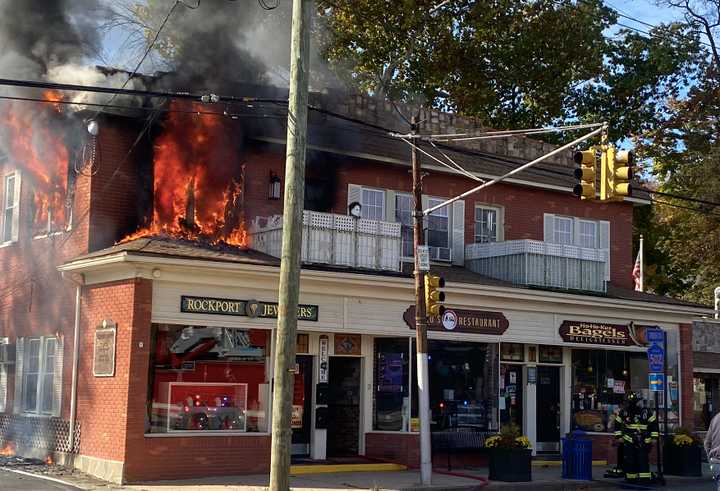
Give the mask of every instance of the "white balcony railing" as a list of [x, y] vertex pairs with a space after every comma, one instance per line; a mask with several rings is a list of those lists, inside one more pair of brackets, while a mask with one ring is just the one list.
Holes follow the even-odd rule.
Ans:
[[608, 254], [607, 250], [584, 248], [527, 239], [481, 244], [471, 244], [466, 246], [465, 257], [466, 267], [479, 274], [517, 284], [554, 288], [604, 292], [606, 288], [606, 265]]
[[[354, 218], [350, 216], [308, 211], [303, 212], [303, 230], [301, 260], [305, 263], [324, 264], [378, 270], [399, 271], [401, 267], [400, 255], [401, 249], [401, 224]], [[265, 218], [259, 217], [250, 226], [251, 248], [276, 257], [281, 257], [282, 231], [282, 215], [276, 215]]]

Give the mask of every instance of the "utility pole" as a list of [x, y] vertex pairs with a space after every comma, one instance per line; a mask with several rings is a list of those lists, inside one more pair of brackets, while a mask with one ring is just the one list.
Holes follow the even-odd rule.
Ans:
[[[415, 295], [416, 354], [420, 428], [421, 472], [421, 483], [428, 486], [431, 482], [432, 466], [430, 428], [429, 387], [428, 364], [427, 321], [424, 294], [424, 272], [420, 270], [418, 247], [424, 245], [422, 194], [422, 178], [420, 165], [418, 157], [417, 147], [413, 145], [411, 153], [414, 207], [414, 261]], [[411, 131], [414, 144], [418, 129], [417, 117], [413, 116], [411, 120]]]
[[309, 44], [311, 0], [293, 0], [291, 39], [291, 76], [289, 94], [285, 172], [285, 186], [277, 332], [276, 334], [272, 418], [270, 491], [288, 491], [291, 459], [291, 425], [296, 345], [297, 317], [301, 261], [302, 221], [304, 202], [304, 189], [308, 102]]

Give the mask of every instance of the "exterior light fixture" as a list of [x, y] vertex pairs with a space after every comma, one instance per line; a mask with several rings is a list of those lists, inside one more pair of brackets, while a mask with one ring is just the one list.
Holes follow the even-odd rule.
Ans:
[[275, 200], [280, 199], [281, 191], [281, 179], [272, 170], [270, 173], [269, 186], [268, 199], [272, 199]]
[[99, 133], [99, 124], [97, 120], [91, 119], [87, 122], [87, 130], [91, 136], [97, 136]]

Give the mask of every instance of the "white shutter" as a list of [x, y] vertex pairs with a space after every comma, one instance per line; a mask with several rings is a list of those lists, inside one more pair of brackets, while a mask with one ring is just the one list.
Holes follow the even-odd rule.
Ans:
[[53, 388], [53, 415], [57, 417], [61, 416], [62, 390], [64, 344], [60, 338], [57, 338], [56, 344], [54, 361]]
[[395, 212], [396, 210], [396, 195], [395, 191], [391, 190], [385, 190], [385, 221], [390, 222], [396, 222]]
[[0, 412], [6, 412], [7, 392], [7, 381], [8, 383], [7, 375], [7, 364], [0, 363]]
[[554, 243], [554, 221], [555, 215], [546, 213], [544, 215], [544, 241], [550, 243]]
[[505, 207], [500, 207], [497, 211], [497, 225], [496, 223], [497, 231], [497, 241], [500, 242], [505, 240], [504, 235], [505, 213]]
[[22, 395], [24, 354], [24, 338], [18, 338], [16, 342], [16, 351], [15, 374], [15, 383], [13, 401], [13, 411], [16, 415], [22, 412]]
[[452, 235], [451, 239], [452, 255], [452, 260], [453, 264], [464, 266], [465, 233], [465, 204], [463, 200], [458, 200], [452, 204]]
[[19, 222], [21, 195], [21, 174], [18, 170], [14, 173], [15, 181], [14, 198], [11, 231], [11, 241], [17, 242], [19, 238]]
[[[348, 184], [348, 198], [347, 202], [348, 208], [351, 203], [355, 202], [362, 203], [362, 186], [357, 185], [353, 184]], [[348, 211], [346, 209], [346, 214]]]
[[600, 248], [606, 251], [607, 258], [606, 259], [606, 265], [605, 280], [610, 282], [610, 255], [611, 251], [610, 244], [610, 221], [599, 221], [599, 242]]

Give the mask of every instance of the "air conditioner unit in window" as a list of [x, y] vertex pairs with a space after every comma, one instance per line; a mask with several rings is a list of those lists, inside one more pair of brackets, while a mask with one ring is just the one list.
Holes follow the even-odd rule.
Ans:
[[430, 260], [434, 261], [438, 261], [449, 262], [452, 260], [451, 256], [451, 252], [452, 252], [450, 248], [442, 247], [434, 247], [430, 246], [429, 249], [430, 256]]
[[0, 364], [11, 364], [15, 363], [15, 344], [0, 344]]

